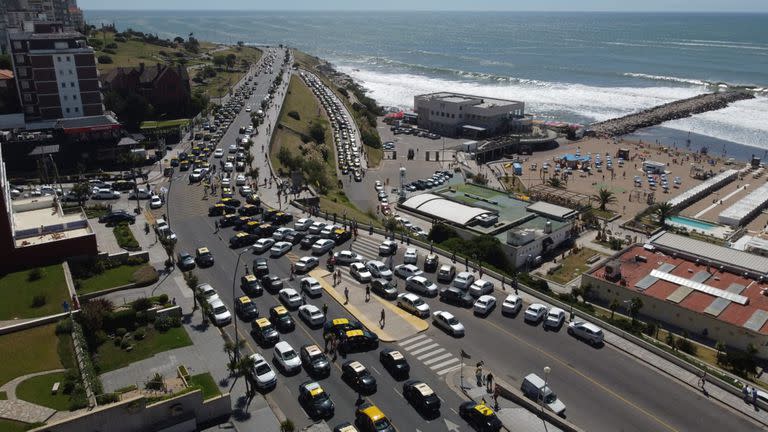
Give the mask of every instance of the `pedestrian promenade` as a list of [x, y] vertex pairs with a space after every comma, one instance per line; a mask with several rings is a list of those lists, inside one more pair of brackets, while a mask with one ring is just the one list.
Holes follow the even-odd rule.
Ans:
[[0, 418], [13, 420], [28, 423], [41, 423], [45, 422], [54, 415], [57, 411], [51, 408], [39, 405], [16, 398], [16, 388], [26, 379], [41, 375], [58, 372], [64, 372], [64, 369], [56, 369], [29, 374], [17, 377], [0, 387], [0, 392], [5, 392], [7, 396], [7, 400], [0, 400]]

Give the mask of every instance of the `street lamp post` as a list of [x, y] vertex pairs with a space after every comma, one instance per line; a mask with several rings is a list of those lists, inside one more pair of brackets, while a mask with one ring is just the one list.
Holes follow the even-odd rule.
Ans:
[[[548, 384], [548, 378], [551, 371], [551, 369], [548, 365], [543, 368], [545, 384], [545, 388], [547, 388]], [[544, 394], [540, 395], [541, 401], [540, 400], [541, 410], [543, 414], [544, 404]]]
[[[236, 293], [235, 289], [238, 272], [239, 265], [241, 258], [244, 253], [249, 252], [253, 249], [253, 246], [250, 246], [238, 253], [238, 258], [233, 272], [232, 289], [232, 294], [233, 302], [236, 298]], [[238, 321], [237, 317], [233, 317], [235, 332], [235, 359], [239, 361], [239, 344]], [[247, 270], [247, 264], [246, 267]]]

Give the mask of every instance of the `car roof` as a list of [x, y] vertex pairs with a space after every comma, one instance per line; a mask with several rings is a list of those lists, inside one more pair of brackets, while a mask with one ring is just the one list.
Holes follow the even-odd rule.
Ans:
[[447, 318], [455, 318], [455, 316], [451, 313], [447, 311], [438, 311], [434, 313], [434, 315], [438, 315], [438, 314], [442, 315]]
[[284, 341], [280, 341], [275, 344], [275, 349], [281, 352], [289, 351], [293, 351], [292, 347], [288, 342]]
[[354, 371], [358, 373], [366, 370], [365, 366], [364, 366], [358, 361], [352, 361], [347, 364], [348, 368], [349, 367]]
[[488, 301], [493, 300], [496, 298], [491, 295], [486, 294], [479, 297], [478, 300]]
[[309, 344], [311, 345], [305, 345], [305, 346], [301, 348], [303, 349], [311, 356], [322, 354], [322, 352], [318, 346], [314, 344]]
[[295, 289], [291, 288], [284, 288], [279, 291], [282, 293], [284, 292], [287, 295], [297, 295], [298, 293]]
[[426, 383], [420, 382], [413, 385], [420, 394], [425, 397], [429, 396], [434, 394], [434, 392]]
[[301, 282], [306, 282], [312, 284], [319, 284], [319, 281], [313, 277], [304, 277], [306, 278], [302, 278]]
[[375, 422], [382, 418], [386, 417], [381, 410], [375, 405], [371, 405], [361, 410], [360, 412]]
[[263, 317], [259, 318], [254, 321], [259, 327], [265, 327], [271, 325], [271, 323], [267, 318]]
[[238, 298], [237, 301], [242, 304], [247, 304], [252, 303], [252, 300], [247, 296], [242, 296]]
[[385, 354], [389, 356], [394, 360], [399, 360], [404, 359], [404, 358], [403, 354], [399, 351], [395, 350], [391, 350], [385, 353]]
[[278, 305], [271, 308], [275, 313], [280, 315], [288, 313], [287, 309], [283, 306], [282, 305]]

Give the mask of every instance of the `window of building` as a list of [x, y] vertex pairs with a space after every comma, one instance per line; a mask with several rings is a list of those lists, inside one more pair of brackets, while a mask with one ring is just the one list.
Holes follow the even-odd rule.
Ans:
[[66, 108], [66, 113], [70, 113], [70, 108]]
[[72, 75], [73, 74], [73, 70], [71, 69], [69, 69], [69, 74]]
[[14, 44], [14, 48], [17, 49], [22, 49], [22, 43], [19, 41], [15, 41]]
[[57, 56], [57, 61], [60, 62], [61, 62], [61, 56]]
[[63, 100], [66, 100], [64, 101], [68, 100], [68, 96], [67, 95], [63, 95]]
[[66, 60], [67, 62], [71, 61], [70, 58], [70, 56], [66, 56]]
[[21, 85], [22, 89], [29, 89], [29, 82], [27, 81], [21, 81]]
[[19, 54], [17, 55], [16, 56], [16, 62], [20, 64], [24, 64], [24, 55]]
[[74, 110], [76, 113], [79, 112], [79, 107], [75, 107]]
[[32, 98], [30, 94], [24, 94], [23, 97], [25, 102], [32, 102]]
[[19, 76], [21, 77], [25, 77], [27, 76], [27, 72], [26, 68], [18, 68]]
[[72, 96], [73, 100], [77, 100], [78, 98], [78, 96], [76, 95], [74, 95]]
[[75, 83], [74, 82], [70, 82], [70, 86], [74, 88], [75, 87]]
[[26, 113], [28, 113], [30, 114], [34, 112], [34, 108], [31, 106], [26, 106], [25, 109]]

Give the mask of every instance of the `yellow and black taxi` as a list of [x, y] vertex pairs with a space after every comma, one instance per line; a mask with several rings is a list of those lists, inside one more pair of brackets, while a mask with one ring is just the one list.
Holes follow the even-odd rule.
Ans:
[[181, 160], [179, 164], [179, 167], [180, 171], [187, 171], [190, 169], [191, 165], [190, 161], [188, 160]]
[[304, 408], [307, 413], [312, 420], [321, 419], [328, 419], [334, 416], [335, 408], [329, 394], [322, 388], [318, 382], [308, 381], [299, 385], [299, 394], [298, 399], [300, 403]]
[[229, 241], [230, 248], [239, 248], [247, 246], [253, 245], [258, 238], [254, 235], [249, 233], [243, 232], [239, 232], [231, 237]]
[[343, 422], [334, 427], [333, 432], [359, 432], [359, 430], [353, 425], [348, 422]]
[[207, 247], [201, 247], [196, 250], [196, 256], [195, 260], [198, 266], [203, 267], [208, 267], [213, 266], [214, 262], [214, 258], [212, 254]]
[[279, 334], [272, 323], [266, 318], [262, 317], [251, 322], [251, 333], [257, 343], [263, 347], [267, 347], [276, 344], [279, 340]]
[[379, 345], [379, 339], [377, 335], [363, 328], [364, 329], [355, 329], [337, 332], [337, 336], [339, 341], [339, 347], [340, 353], [362, 352], [377, 349]]
[[[251, 193], [246, 196], [245, 195], [246, 203], [259, 207], [261, 203], [261, 200], [258, 194], [254, 193]], [[261, 210], [260, 206], [259, 209]]]
[[361, 323], [355, 320], [350, 319], [346, 318], [338, 318], [326, 321], [323, 328], [323, 332], [324, 336], [329, 333], [336, 333], [340, 331], [344, 331], [358, 329], [362, 329], [363, 327]]
[[335, 242], [337, 246], [342, 244], [350, 239], [351, 239], [351, 235], [350, 231], [343, 229], [339, 228], [331, 231], [331, 239]]
[[208, 216], [214, 217], [215, 216], [221, 216], [225, 215], [236, 214], [237, 210], [236, 207], [226, 205], [222, 203], [218, 203], [208, 208]]
[[439, 412], [441, 403], [439, 398], [433, 390], [424, 382], [416, 380], [409, 380], [403, 384], [403, 396], [416, 410], [423, 413], [434, 414]]
[[231, 198], [234, 196], [233, 189], [230, 187], [222, 187], [221, 192], [222, 199], [223, 198]]
[[265, 208], [263, 215], [263, 219], [266, 221], [272, 221], [274, 220], [276, 215], [281, 212], [278, 209], [268, 208], [266, 210]]
[[[237, 219], [234, 225], [234, 229], [237, 230], [246, 230], [246, 228], [250, 222], [254, 222], [258, 223], [253, 217], [236, 215]], [[247, 231], [252, 233], [254, 233], [251, 231]]]
[[231, 214], [223, 216], [219, 219], [219, 226], [222, 228], [233, 226], [237, 224], [239, 218], [238, 215], [234, 214]]
[[379, 359], [385, 369], [396, 379], [404, 379], [409, 376], [410, 366], [404, 356], [401, 352], [390, 348], [386, 348], [380, 351]]
[[502, 424], [492, 409], [483, 403], [477, 403], [473, 401], [469, 401], [461, 404], [459, 408], [459, 415], [476, 430], [480, 432], [496, 432], [500, 430], [502, 426]]
[[261, 238], [270, 237], [273, 235], [277, 228], [278, 227], [270, 223], [262, 223], [258, 228], [255, 233], [256, 234]]
[[238, 213], [243, 216], [253, 216], [258, 215], [261, 209], [260, 207], [252, 204], [245, 204], [245, 205], [238, 209]]
[[261, 222], [253, 220], [249, 217], [242, 216], [244, 217], [242, 218], [248, 220], [243, 224], [241, 225], [240, 229], [249, 233], [253, 234], [259, 238], [259, 231], [262, 224]]
[[375, 377], [358, 361], [354, 360], [348, 360], [342, 364], [342, 379], [355, 390], [363, 394], [369, 395], [375, 393], [377, 389], [377, 385]]
[[330, 367], [330, 363], [327, 357], [317, 345], [313, 344], [308, 344], [301, 347], [300, 352], [300, 357], [303, 365], [309, 374], [316, 377], [325, 377], [330, 375], [331, 368]]
[[250, 296], [261, 296], [263, 293], [263, 289], [257, 278], [255, 274], [247, 274], [241, 277], [241, 290], [246, 294]]
[[289, 311], [282, 305], [278, 305], [271, 308], [270, 307], [269, 316], [270, 321], [280, 332], [285, 333], [293, 331], [295, 328], [295, 323]]
[[249, 322], [259, 317], [259, 313], [256, 304], [252, 301], [250, 297], [246, 296], [241, 296], [235, 300], [235, 310], [238, 316], [244, 321]]
[[170, 166], [174, 167], [178, 167], [180, 164], [180, 160], [177, 158], [171, 158], [170, 162]]
[[235, 207], [236, 208], [241, 206], [241, 201], [235, 198], [227, 197], [225, 197], [218, 201], [217, 204], [223, 204], [231, 207]]
[[279, 211], [274, 216], [274, 217], [273, 221], [277, 224], [286, 224], [292, 221], [293, 221], [293, 216], [292, 214]]
[[398, 432], [394, 426], [382, 411], [376, 406], [367, 402], [362, 404], [357, 408], [356, 413], [355, 423], [360, 432]]

